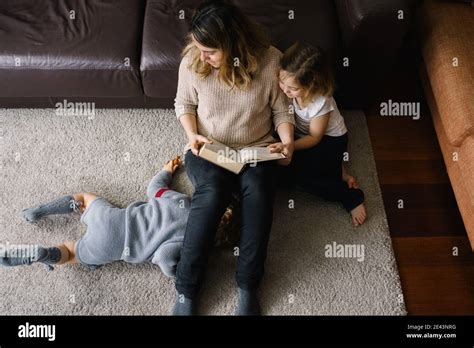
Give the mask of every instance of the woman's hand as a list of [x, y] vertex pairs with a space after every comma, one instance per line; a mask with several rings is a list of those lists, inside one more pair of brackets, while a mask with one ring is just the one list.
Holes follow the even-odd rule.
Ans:
[[212, 143], [212, 140], [211, 140], [206, 137], [196, 133], [193, 133], [188, 136], [188, 140], [193, 154], [197, 156], [198, 156], [199, 150], [201, 146], [205, 143]]
[[289, 143], [284, 143], [280, 142], [278, 143], [271, 144], [266, 147], [269, 148], [269, 149], [271, 153], [281, 153], [286, 156], [286, 158], [281, 160], [276, 161], [279, 165], [288, 166], [291, 162], [294, 150], [294, 144], [293, 142]]

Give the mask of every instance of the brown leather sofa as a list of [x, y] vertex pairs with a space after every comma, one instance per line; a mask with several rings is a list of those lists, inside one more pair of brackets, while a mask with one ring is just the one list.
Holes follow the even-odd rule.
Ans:
[[449, 176], [456, 198], [470, 241], [473, 252], [474, 250], [474, 8], [469, 4], [428, 0], [423, 3], [420, 16], [423, 20], [420, 27], [423, 61], [422, 78], [428, 103], [430, 107], [434, 124]]
[[[1, 0], [0, 5], [0, 107], [53, 107], [57, 101], [94, 101], [97, 107], [171, 107], [175, 96], [180, 53], [193, 11], [200, 0]], [[404, 37], [410, 27], [414, 0], [235, 0], [236, 4], [255, 20], [266, 27], [276, 47], [283, 51], [298, 39], [323, 46], [334, 64], [338, 89], [336, 97], [342, 107], [364, 107], [377, 90], [379, 84], [398, 54]], [[349, 66], [343, 67], [343, 57], [349, 57]]]

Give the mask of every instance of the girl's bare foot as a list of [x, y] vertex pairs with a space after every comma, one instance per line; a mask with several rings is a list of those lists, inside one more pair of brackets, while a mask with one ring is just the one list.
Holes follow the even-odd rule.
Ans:
[[358, 185], [357, 181], [356, 181], [355, 177], [352, 176], [344, 172], [343, 175], [343, 182], [344, 180], [347, 184], [349, 188], [359, 188]]
[[365, 207], [363, 203], [362, 203], [356, 207], [350, 212], [352, 219], [353, 225], [356, 227], [362, 225], [365, 221], [367, 216]]

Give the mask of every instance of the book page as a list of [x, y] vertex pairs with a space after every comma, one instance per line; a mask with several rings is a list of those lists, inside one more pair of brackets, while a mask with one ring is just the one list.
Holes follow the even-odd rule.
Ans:
[[199, 152], [199, 157], [203, 158], [217, 165], [233, 172], [237, 174], [242, 170], [245, 164], [241, 162], [239, 152], [232, 149], [220, 143], [214, 144], [205, 143], [201, 148]]
[[283, 154], [279, 153], [271, 153], [269, 149], [265, 147], [248, 147], [240, 150], [240, 160], [246, 163], [252, 162], [256, 162], [272, 160], [276, 160], [286, 158]]
[[209, 151], [214, 152], [216, 156], [216, 160], [226, 163], [241, 163], [240, 153], [232, 148], [227, 146], [212, 139], [213, 143], [212, 144], [206, 143], [203, 146], [208, 153]]

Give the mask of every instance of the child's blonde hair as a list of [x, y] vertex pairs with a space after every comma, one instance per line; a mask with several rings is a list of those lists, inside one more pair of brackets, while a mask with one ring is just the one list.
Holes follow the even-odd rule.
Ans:
[[280, 65], [281, 69], [286, 71], [294, 76], [295, 80], [307, 91], [303, 99], [305, 104], [313, 99], [316, 95], [329, 96], [333, 96], [335, 85], [332, 72], [325, 55], [322, 49], [318, 46], [314, 46], [304, 43], [297, 42], [286, 50], [280, 60]]

